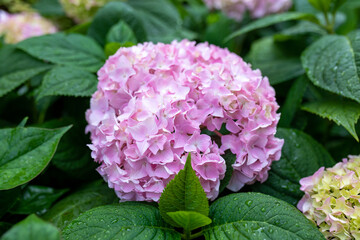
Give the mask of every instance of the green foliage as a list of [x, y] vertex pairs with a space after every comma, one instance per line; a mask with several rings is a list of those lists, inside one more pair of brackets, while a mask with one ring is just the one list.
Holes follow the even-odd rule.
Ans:
[[176, 212], [168, 212], [167, 215], [175, 222], [181, 227], [190, 231], [207, 225], [211, 223], [211, 219], [200, 213], [192, 211], [178, 211]]
[[57, 66], [52, 69], [45, 75], [41, 86], [38, 92], [37, 98], [39, 99], [46, 96], [63, 96], [88, 97], [92, 95], [96, 91], [97, 85], [97, 79], [95, 75], [85, 70], [79, 69], [69, 66]]
[[20, 240], [18, 239], [35, 240], [43, 239], [52, 240], [60, 240], [60, 233], [57, 228], [50, 224], [42, 220], [33, 214], [28, 217], [22, 221], [16, 224], [2, 236], [1, 240]]
[[296, 78], [304, 73], [301, 63], [297, 54], [290, 51], [288, 47], [274, 41], [274, 37], [267, 37], [258, 40], [252, 44], [251, 49], [247, 58], [252, 65], [254, 69], [258, 68], [261, 69], [263, 75], [268, 77], [271, 84], [276, 84]]
[[88, 35], [92, 37], [102, 45], [105, 45], [107, 35], [111, 28], [121, 20], [129, 26], [133, 31], [138, 41], [171, 41], [174, 36], [176, 36], [176, 32], [180, 30], [181, 19], [175, 7], [166, 0], [159, 0], [155, 1], [151, 0], [132, 0], [134, 1], [122, 2], [111, 2], [98, 11], [88, 31]]
[[14, 189], [0, 191], [0, 218], [15, 204], [17, 199], [19, 198], [21, 191], [20, 187], [16, 188], [12, 188]]
[[49, 69], [50, 65], [42, 62], [32, 57], [17, 49], [10, 45], [0, 48], [0, 97], [4, 95], [38, 74], [43, 72]]
[[303, 105], [302, 109], [307, 111], [318, 115], [324, 118], [327, 118], [333, 121], [337, 124], [343, 126], [358, 142], [359, 140], [355, 129], [355, 125], [358, 120], [360, 116], [360, 105], [357, 103], [350, 100], [342, 99], [334, 100], [326, 100], [315, 102], [311, 102]]
[[108, 188], [108, 187], [102, 180], [90, 184], [83, 188], [68, 196], [57, 203], [43, 216], [44, 219], [52, 223], [61, 230], [65, 228], [70, 222], [76, 218], [82, 213], [93, 208], [100, 206], [117, 202], [118, 200], [113, 190]]
[[323, 235], [317, 230], [316, 226], [294, 207], [285, 202], [269, 196], [258, 193], [240, 193], [229, 195], [219, 199], [212, 204], [210, 208], [210, 217], [213, 221], [211, 225], [205, 227], [204, 232], [205, 238], [209, 240], [214, 239], [249, 239], [254, 240], [271, 239], [276, 240], [280, 239], [287, 240], [301, 239], [306, 240], [311, 239], [316, 240], [325, 239]]
[[255, 21], [247, 25], [239, 30], [232, 33], [232, 34], [225, 38], [225, 42], [233, 38], [249, 32], [252, 31], [262, 28], [270, 26], [274, 24], [275, 24], [292, 20], [310, 20], [308, 21], [318, 22], [318, 21], [314, 15], [306, 13], [294, 12], [287, 12], [289, 13], [276, 14], [265, 17]]
[[299, 182], [301, 178], [309, 176], [315, 173], [321, 166], [332, 167], [335, 163], [330, 154], [326, 151], [322, 145], [317, 142], [310, 136], [298, 130], [292, 129], [279, 128], [276, 136], [284, 140], [284, 145], [282, 151], [281, 159], [273, 163], [270, 170], [268, 180], [262, 184], [258, 183], [252, 186], [253, 190], [274, 196], [291, 204], [296, 205], [299, 200], [303, 196], [303, 192], [299, 191], [300, 186]]
[[50, 161], [55, 152], [60, 139], [66, 131], [68, 131], [70, 127], [65, 127], [53, 130], [37, 128], [21, 128], [14, 128], [0, 129], [0, 190], [10, 189], [25, 183], [36, 177], [41, 172], [42, 172]]
[[63, 231], [63, 236], [65, 240], [76, 239], [100, 239], [104, 240], [117, 239], [128, 240], [137, 239], [148, 240], [163, 239], [180, 239], [180, 234], [164, 222], [161, 218], [159, 210], [155, 207], [146, 204], [133, 202], [128, 202], [115, 205], [103, 206], [89, 210], [81, 215], [70, 223]]
[[98, 46], [96, 42], [90, 38], [77, 34], [72, 34], [66, 35], [62, 33], [55, 34], [47, 35], [27, 39], [17, 44], [17, 47], [31, 55], [42, 60], [43, 60], [62, 65], [80, 68], [88, 71], [95, 72], [104, 64], [105, 57], [102, 49]]
[[44, 186], [28, 185], [23, 191], [21, 197], [15, 204], [11, 209], [10, 212], [14, 214], [28, 214], [35, 213], [39, 215], [45, 213], [49, 209], [53, 202], [54, 202], [65, 193], [68, 191], [67, 189], [59, 190]]
[[159, 208], [161, 215], [165, 221], [176, 227], [181, 227], [178, 223], [174, 222], [172, 218], [168, 216], [167, 212], [188, 211], [193, 211], [208, 216], [209, 212], [209, 206], [207, 198], [205, 193], [195, 172], [192, 168], [191, 163], [191, 156], [189, 153], [184, 169], [177, 174], [173, 180], [168, 183], [161, 196], [159, 202]]
[[303, 67], [304, 67], [310, 80], [317, 86], [334, 93], [354, 100], [360, 103], [360, 79], [358, 70], [360, 67], [360, 31], [355, 31], [346, 36], [332, 35], [324, 36], [314, 43], [303, 52], [302, 59]]
[[229, 183], [231, 179], [233, 173], [233, 169], [232, 164], [234, 164], [236, 160], [236, 155], [234, 154], [229, 150], [225, 152], [225, 154], [221, 157], [223, 157], [226, 163], [226, 170], [224, 178], [221, 180], [219, 190], [220, 193], [224, 190]]
[[127, 25], [124, 21], [119, 21], [118, 23], [111, 27], [111, 28], [108, 33], [106, 38], [107, 42], [115, 42], [122, 43], [131, 42], [135, 44], [137, 43], [137, 40], [135, 35], [133, 31], [130, 27], [131, 26]]

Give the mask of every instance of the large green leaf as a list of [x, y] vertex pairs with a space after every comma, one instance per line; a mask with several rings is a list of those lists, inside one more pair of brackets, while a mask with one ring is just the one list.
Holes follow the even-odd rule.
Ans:
[[355, 31], [346, 36], [332, 35], [328, 35], [321, 38], [305, 50], [302, 56], [302, 62], [309, 78], [315, 85], [332, 92], [354, 100], [360, 103], [360, 80], [359, 76], [360, 66], [360, 31]]
[[8, 45], [0, 49], [0, 97], [4, 95], [38, 74], [50, 68], [50, 65], [36, 59], [28, 55], [22, 51], [15, 49], [12, 45]]
[[232, 34], [225, 38], [225, 42], [233, 38], [238, 36], [249, 32], [254, 30], [270, 26], [274, 24], [292, 20], [307, 20], [311, 21], [316, 22], [318, 21], [314, 15], [313, 14], [297, 12], [285, 12], [287, 13], [276, 14], [268, 16], [252, 22], [239, 30], [232, 33]]
[[357, 103], [350, 100], [322, 100], [324, 101], [313, 102], [307, 103], [303, 105], [302, 109], [307, 111], [318, 115], [324, 118], [327, 118], [333, 121], [337, 124], [343, 126], [358, 142], [359, 140], [355, 129], [355, 125], [358, 120], [360, 116], [360, 104]]
[[103, 205], [114, 203], [118, 200], [113, 190], [108, 188], [108, 186], [101, 180], [94, 183], [90, 184], [82, 189], [68, 196], [57, 203], [43, 216], [44, 219], [51, 222], [60, 229], [64, 229], [72, 220], [78, 217], [81, 213], [85, 212], [90, 209]]
[[143, 240], [168, 239], [166, 240], [179, 239], [181, 235], [163, 221], [157, 208], [146, 204], [133, 202], [127, 202], [116, 205], [111, 205], [98, 207], [90, 210], [84, 213], [74, 220], [64, 229], [63, 234], [64, 239], [95, 239], [110, 240], [114, 239], [131, 240], [136, 239]]
[[173, 37], [179, 30], [181, 26], [181, 19], [176, 9], [169, 1], [163, 0], [134, 0], [126, 2], [110, 2], [101, 9], [98, 12], [95, 16], [93, 22], [89, 28], [88, 35], [92, 37], [102, 45], [105, 45], [107, 34], [113, 25], [117, 24], [121, 20], [130, 26], [134, 33], [138, 41], [142, 42], [147, 40], [155, 42], [160, 41], [171, 41]]
[[205, 226], [211, 223], [211, 219], [200, 213], [192, 211], [178, 211], [176, 212], [171, 212], [167, 213], [171, 218], [174, 221], [180, 226], [185, 229], [189, 231]]
[[0, 129], [0, 190], [10, 189], [25, 183], [31, 180], [41, 173], [50, 161], [54, 154], [61, 137], [71, 126], [57, 129], [25, 128], [14, 128]]
[[209, 207], [208, 200], [199, 180], [195, 172], [192, 168], [191, 163], [191, 157], [189, 152], [184, 169], [177, 174], [174, 179], [169, 182], [165, 188], [160, 198], [159, 203], [159, 207], [161, 215], [165, 220], [167, 222], [176, 227], [181, 227], [179, 224], [172, 220], [172, 218], [167, 215], [168, 212], [187, 211], [192, 211], [200, 213], [208, 217]]
[[32, 214], [22, 221], [15, 225], [2, 236], [1, 240], [38, 240], [42, 239], [51, 240], [60, 240], [60, 233], [56, 227], [40, 219], [36, 215]]
[[335, 163], [330, 154], [326, 151], [324, 147], [308, 135], [298, 130], [292, 129], [279, 128], [276, 136], [284, 140], [285, 142], [282, 151], [282, 155], [280, 160], [272, 163], [268, 179], [265, 183], [261, 184], [257, 183], [252, 186], [255, 191], [259, 191], [276, 197], [286, 201], [294, 205], [298, 202], [303, 195], [303, 193], [300, 189], [300, 185], [299, 183], [300, 179], [311, 175], [317, 171], [321, 166], [329, 167], [333, 166]]
[[310, 221], [300, 212], [294, 207], [285, 202], [270, 196], [258, 193], [240, 193], [229, 195], [219, 199], [212, 204], [210, 208], [210, 218], [212, 218], [212, 224], [204, 228], [205, 238], [209, 240], [214, 239], [238, 239], [261, 240], [265, 239], [270, 240], [325, 240], [324, 236], [318, 230], [315, 224]]
[[30, 185], [24, 189], [21, 197], [12, 208], [10, 212], [14, 214], [29, 214], [33, 213], [42, 214], [46, 212], [52, 204], [55, 201], [65, 193], [69, 190], [66, 189], [58, 190], [50, 187]]
[[47, 35], [27, 39], [17, 44], [18, 47], [29, 54], [37, 58], [58, 64], [80, 68], [90, 71], [95, 72], [104, 64], [104, 58], [105, 58], [102, 48], [93, 40], [85, 36], [78, 34], [72, 34], [66, 35], [62, 33]]
[[107, 39], [106, 37], [107, 42], [111, 42], [126, 43], [128, 42], [136, 44], [137, 42], [136, 36], [135, 35], [133, 31], [130, 27], [131, 26], [127, 25], [124, 21], [119, 21], [118, 23], [113, 26], [112, 26], [107, 35]]
[[45, 96], [59, 96], [57, 95], [66, 96], [79, 96], [88, 97], [92, 95], [96, 90], [98, 81], [95, 75], [87, 71], [80, 69], [74, 68], [70, 66], [59, 66], [54, 68], [45, 75], [43, 82], [38, 93], [38, 99], [39, 99]]
[[258, 40], [252, 44], [249, 54], [247, 58], [252, 65], [252, 67], [260, 69], [263, 75], [268, 77], [271, 84], [277, 84], [285, 81], [290, 80], [303, 74], [304, 72], [301, 62], [298, 55], [289, 50], [288, 46], [284, 46], [280, 43], [276, 43], [273, 37], [267, 37]]

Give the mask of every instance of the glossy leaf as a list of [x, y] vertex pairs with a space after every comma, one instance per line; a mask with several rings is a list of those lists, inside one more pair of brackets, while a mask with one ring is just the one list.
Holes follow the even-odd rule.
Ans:
[[337, 124], [343, 126], [358, 142], [359, 140], [355, 129], [355, 125], [358, 120], [360, 116], [360, 104], [349, 100], [334, 100], [326, 100], [315, 102], [311, 102], [303, 105], [302, 109], [333, 121]]
[[354, 100], [360, 103], [360, 79], [359, 75], [360, 63], [360, 31], [354, 31], [347, 36], [333, 35], [328, 35], [321, 38], [305, 50], [302, 56], [302, 62], [309, 78], [315, 85], [329, 91]]
[[311, 175], [315, 173], [321, 166], [330, 167], [336, 164], [330, 155], [321, 144], [317, 142], [310, 136], [298, 130], [292, 129], [278, 128], [277, 137], [285, 141], [282, 151], [281, 160], [272, 163], [268, 179], [264, 184], [257, 183], [251, 187], [256, 191], [262, 192], [276, 197], [288, 202], [291, 204], [296, 205], [298, 201], [303, 196], [303, 192], [300, 189], [300, 185], [299, 183], [300, 179]]
[[37, 98], [39, 99], [45, 96], [63, 96], [88, 97], [92, 95], [96, 90], [98, 81], [95, 75], [87, 71], [75, 68], [68, 66], [58, 66], [49, 71], [44, 77], [43, 82], [39, 90]]
[[177, 232], [163, 221], [157, 208], [146, 204], [135, 202], [127, 202], [117, 205], [113, 205], [103, 206], [89, 210], [81, 215], [70, 223], [63, 231], [63, 236], [65, 240], [76, 239], [89, 239], [87, 240], [98, 239], [106, 240], [115, 239], [129, 240], [138, 239], [146, 240], [169, 239], [180, 239], [180, 234]]
[[195, 172], [192, 168], [191, 163], [191, 157], [189, 153], [184, 169], [177, 174], [174, 179], [169, 182], [165, 188], [160, 198], [159, 203], [159, 207], [161, 215], [165, 221], [176, 227], [182, 227], [166, 214], [169, 212], [186, 211], [194, 211], [204, 215], [208, 217], [209, 209], [208, 200], [199, 180]]
[[80, 68], [89, 71], [96, 72], [104, 63], [104, 58], [105, 58], [102, 48], [93, 40], [85, 36], [78, 34], [72, 34], [66, 35], [62, 33], [56, 33], [58, 34], [45, 35], [38, 37], [29, 38], [17, 44], [18, 47], [29, 54], [37, 58], [54, 63], [60, 64], [62, 65]]
[[50, 65], [42, 62], [13, 47], [8, 45], [0, 49], [0, 97], [11, 91], [33, 77], [47, 70], [51, 67]]
[[51, 129], [31, 128], [14, 128], [0, 129], [0, 190], [10, 189], [25, 183], [31, 180], [41, 173], [50, 161], [55, 152], [60, 139], [66, 131], [68, 131], [70, 127], [64, 127], [62, 128], [50, 130]]
[[29, 214], [33, 213], [42, 214], [46, 212], [52, 204], [54, 202], [65, 193], [68, 191], [67, 189], [59, 190], [48, 187], [43, 186], [29, 185], [24, 189], [21, 197], [15, 204], [10, 211], [11, 213], [16, 214]]
[[2, 236], [1, 240], [20, 240], [18, 239], [35, 240], [43, 239], [50, 240], [60, 240], [60, 233], [56, 227], [40, 219], [36, 215], [32, 214], [25, 219], [20, 222], [16, 224]]
[[279, 23], [292, 20], [307, 20], [315, 22], [317, 22], [317, 20], [315, 16], [311, 14], [307, 13], [295, 12], [285, 12], [287, 13], [276, 14], [268, 16], [252, 22], [239, 30], [232, 33], [232, 34], [225, 38], [225, 42], [233, 38], [251, 31], [266, 27]]
[[324, 236], [320, 233], [315, 224], [309, 220], [299, 211], [294, 207], [283, 201], [270, 196], [258, 193], [239, 193], [230, 195], [221, 198], [214, 202], [210, 208], [210, 217], [213, 221], [211, 225], [205, 227], [204, 232], [205, 238], [209, 240], [214, 239], [238, 239], [261, 240], [265, 239], [272, 240], [310, 240], [325, 240]]
[[72, 220], [78, 217], [81, 213], [85, 212], [90, 209], [100, 206], [109, 204], [119, 201], [115, 194], [113, 190], [109, 188], [102, 180], [101, 180], [94, 183], [90, 184], [84, 188], [68, 196], [57, 203], [43, 216], [44, 219], [52, 223], [60, 229], [64, 229]]
[[304, 70], [302, 66], [298, 56], [290, 51], [288, 47], [280, 45], [282, 43], [276, 43], [272, 37], [267, 37], [256, 41], [252, 45], [249, 54], [247, 58], [252, 65], [253, 69], [260, 69], [263, 75], [268, 77], [271, 84], [277, 84], [285, 81], [290, 80], [303, 74]]
[[176, 223], [183, 228], [188, 230], [189, 231], [205, 226], [211, 223], [211, 219], [202, 214], [196, 212], [190, 211], [179, 211], [175, 212], [169, 212], [167, 213], [171, 218]]

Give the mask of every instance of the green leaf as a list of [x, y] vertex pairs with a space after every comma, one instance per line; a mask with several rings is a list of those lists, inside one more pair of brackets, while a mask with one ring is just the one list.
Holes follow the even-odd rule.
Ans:
[[19, 188], [15, 188], [13, 189], [0, 191], [0, 218], [13, 206], [19, 197], [21, 192], [20, 186]]
[[64, 229], [63, 234], [64, 239], [89, 239], [87, 240], [98, 239], [106, 240], [115, 239], [129, 240], [138, 239], [144, 240], [167, 239], [180, 239], [180, 234], [177, 232], [163, 221], [157, 208], [146, 204], [135, 202], [127, 202], [116, 205], [111, 205], [98, 207], [90, 210], [84, 213], [74, 220]]
[[10, 212], [14, 214], [30, 214], [32, 213], [43, 214], [49, 209], [53, 202], [54, 202], [65, 193], [69, 190], [65, 189], [59, 190], [48, 187], [40, 186], [30, 185], [24, 189], [21, 197], [11, 209]]
[[58, 34], [44, 35], [27, 39], [17, 44], [18, 47], [29, 54], [37, 58], [54, 63], [60, 64], [62, 65], [75, 67], [90, 71], [95, 72], [104, 64], [104, 58], [105, 58], [102, 48], [93, 40], [85, 36], [78, 34], [72, 34], [66, 35], [62, 33], [56, 33]]
[[189, 153], [184, 169], [177, 174], [174, 179], [169, 182], [165, 188], [160, 198], [159, 203], [159, 207], [161, 215], [165, 221], [176, 227], [182, 227], [174, 221], [167, 214], [168, 212], [187, 211], [194, 211], [202, 214], [208, 217], [209, 209], [208, 200], [199, 180], [195, 172], [192, 168], [191, 163], [191, 156]]
[[268, 179], [265, 183], [261, 184], [257, 183], [252, 186], [252, 189], [277, 197], [294, 205], [298, 202], [303, 195], [303, 193], [300, 189], [300, 185], [299, 183], [300, 179], [311, 175], [315, 173], [321, 166], [330, 167], [336, 164], [330, 155], [321, 144], [317, 142], [310, 136], [298, 130], [292, 129], [278, 128], [277, 137], [284, 140], [284, 145], [282, 149], [282, 154], [280, 160], [272, 163]]
[[65, 96], [86, 97], [90, 97], [96, 90], [98, 81], [95, 75], [87, 71], [80, 69], [75, 68], [68, 66], [57, 66], [48, 72], [44, 77], [43, 82], [38, 93], [37, 100], [45, 96]]
[[320, 11], [325, 12], [325, 13], [329, 11], [331, 3], [332, 0], [308, 0], [309, 3], [315, 8]]
[[236, 160], [236, 155], [231, 152], [232, 151], [227, 150], [223, 156], [222, 156], [224, 159], [226, 163], [226, 170], [224, 178], [220, 181], [219, 193], [221, 193], [226, 187], [229, 183], [231, 179], [233, 173], [233, 169], [232, 164], [234, 164]]
[[10, 45], [6, 45], [5, 47], [1, 48], [0, 53], [0, 97], [11, 91], [33, 77], [45, 71], [51, 67], [50, 65], [42, 62], [32, 57], [21, 51], [16, 49]]
[[249, 54], [247, 58], [252, 65], [251, 67], [260, 69], [263, 75], [268, 77], [270, 82], [272, 85], [280, 83], [297, 77], [303, 74], [304, 72], [303, 68], [299, 59], [299, 56], [290, 51], [288, 46], [284, 46], [280, 43], [276, 43], [273, 37], [267, 37], [258, 40], [252, 44]]
[[1, 240], [20, 240], [18, 239], [35, 240], [43, 239], [50, 240], [60, 240], [60, 233], [57, 228], [50, 224], [40, 219], [36, 215], [32, 214], [22, 221], [16, 224], [2, 236]]
[[225, 38], [225, 41], [228, 41], [233, 38], [238, 36], [249, 32], [254, 30], [266, 27], [279, 23], [292, 20], [307, 20], [315, 22], [319, 22], [318, 21], [314, 15], [308, 13], [294, 12], [285, 12], [287, 13], [276, 14], [268, 16], [252, 22], [239, 30], [232, 33], [232, 34]]
[[343, 126], [358, 142], [359, 140], [355, 129], [355, 125], [358, 120], [360, 116], [360, 104], [353, 101], [344, 99], [344, 100], [338, 99], [340, 100], [336, 100], [330, 99], [332, 100], [324, 100], [316, 102], [311, 102], [303, 105], [302, 109], [333, 121], [337, 124]]
[[101, 180], [96, 182], [92, 183], [80, 190], [68, 196], [57, 203], [43, 216], [44, 219], [51, 222], [57, 227], [62, 230], [74, 219], [78, 217], [81, 213], [85, 212], [90, 209], [103, 205], [114, 203], [118, 200], [113, 190], [108, 188], [108, 186]]
[[326, 30], [317, 24], [307, 21], [300, 21], [299, 23], [282, 31], [279, 33], [274, 35], [274, 39], [277, 41], [283, 41], [293, 38], [291, 37], [296, 37], [300, 35], [310, 34], [319, 35], [323, 35], [327, 34]]
[[135, 44], [137, 43], [137, 40], [135, 35], [133, 31], [130, 27], [131, 26], [127, 25], [124, 21], [119, 21], [118, 23], [113, 26], [112, 26], [107, 35], [107, 42], [115, 42], [122, 43], [131, 42]]
[[305, 69], [310, 80], [317, 86], [334, 93], [354, 100], [360, 103], [360, 80], [359, 76], [360, 66], [360, 31], [355, 31], [346, 36], [332, 35], [324, 36], [314, 43], [303, 52], [302, 59], [303, 66]]
[[205, 238], [209, 240], [214, 239], [238, 239], [261, 240], [265, 239], [270, 240], [310, 240], [325, 240], [324, 236], [318, 230], [315, 224], [309, 220], [299, 211], [294, 207], [285, 202], [270, 196], [258, 193], [239, 193], [230, 195], [221, 198], [214, 202], [210, 208], [210, 217], [213, 221], [212, 224], [204, 228], [204, 232]]
[[282, 127], [290, 127], [292, 121], [293, 121], [295, 114], [299, 107], [302, 101], [303, 96], [305, 92], [308, 82], [307, 78], [303, 76], [301, 76], [295, 81], [288, 92], [285, 102], [283, 105], [280, 110], [281, 112], [281, 117], [278, 125]]
[[211, 219], [202, 214], [192, 211], [178, 211], [176, 212], [170, 212], [166, 213], [171, 217], [171, 219], [183, 228], [188, 230], [189, 231], [205, 226], [211, 223]]
[[108, 57], [114, 55], [121, 46], [122, 48], [122, 44], [117, 42], [110, 42], [105, 45], [105, 55]]
[[14, 128], [0, 129], [0, 190], [10, 189], [23, 184], [31, 180], [43, 171], [51, 159], [55, 152], [60, 139], [66, 131], [70, 130], [70, 126], [51, 130], [50, 129], [32, 128]]
[[41, 15], [46, 16], [65, 16], [65, 13], [59, 1], [57, 0], [37, 0], [33, 6], [33, 8], [37, 10]]
[[107, 35], [110, 29], [121, 20], [125, 22], [133, 31], [136, 37], [139, 42], [148, 41], [158, 42], [159, 41], [171, 41], [181, 27], [181, 19], [176, 9], [169, 1], [163, 0], [131, 0], [133, 1], [121, 2], [110, 2], [97, 12], [94, 18], [93, 22], [88, 31], [88, 35], [92, 37], [102, 45], [105, 45]]

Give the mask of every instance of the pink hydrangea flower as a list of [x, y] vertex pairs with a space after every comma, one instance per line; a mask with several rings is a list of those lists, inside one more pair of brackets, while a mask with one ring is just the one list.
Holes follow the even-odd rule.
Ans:
[[230, 17], [236, 20], [241, 21], [244, 15], [248, 10], [252, 18], [261, 18], [267, 15], [287, 11], [292, 5], [292, 0], [204, 0], [205, 4], [211, 9], [216, 9], [221, 10]]
[[325, 169], [324, 167], [320, 168], [314, 175], [304, 178], [300, 180], [301, 190], [306, 193], [299, 202], [297, 206], [304, 214], [309, 219], [313, 221], [318, 225], [320, 230], [327, 239], [339, 239], [343, 240], [352, 239], [360, 239], [360, 181], [360, 156], [349, 156], [349, 160], [345, 158], [342, 162], [337, 163], [334, 167]]
[[[283, 141], [274, 137], [279, 116], [276, 112], [279, 107], [275, 100], [275, 93], [266, 77], [262, 77], [259, 70], [254, 70], [238, 56], [224, 49], [205, 43], [196, 44], [187, 40], [179, 42], [175, 41], [170, 44], [161, 44], [146, 43], [128, 48], [120, 48], [115, 55], [110, 57], [98, 73], [98, 89], [92, 96], [90, 109], [86, 113], [88, 124], [86, 131], [91, 133], [92, 142], [89, 146], [92, 151], [92, 156], [100, 165], [98, 171], [115, 191], [121, 200], [157, 201], [166, 185], [184, 166], [187, 154], [191, 151], [192, 165], [209, 199], [214, 199], [218, 196], [220, 180], [224, 178], [226, 164], [222, 156], [227, 149], [238, 157], [233, 165], [234, 173], [228, 188], [237, 191], [245, 185], [258, 181], [265, 181], [272, 162], [280, 158]], [[219, 147], [213, 138], [201, 132], [205, 128], [211, 131], [219, 131], [223, 125], [231, 134], [218, 137]]]
[[0, 36], [4, 35], [4, 39], [6, 43], [16, 43], [28, 38], [42, 35], [47, 34], [54, 33], [58, 30], [51, 22], [36, 13], [31, 13], [27, 12], [15, 14], [10, 14], [4, 11], [0, 10]]

